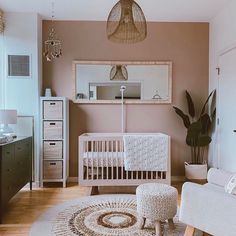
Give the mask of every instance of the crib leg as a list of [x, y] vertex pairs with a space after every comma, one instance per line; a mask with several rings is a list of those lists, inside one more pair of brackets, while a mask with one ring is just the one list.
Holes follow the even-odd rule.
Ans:
[[98, 195], [99, 194], [98, 187], [99, 186], [91, 186], [93, 187], [88, 187], [87, 196]]
[[98, 195], [99, 193], [98, 186], [92, 186], [91, 195], [91, 196], [94, 195]]

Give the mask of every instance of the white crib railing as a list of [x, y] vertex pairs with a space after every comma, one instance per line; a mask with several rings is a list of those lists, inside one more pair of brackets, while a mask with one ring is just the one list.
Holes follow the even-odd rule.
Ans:
[[168, 144], [169, 148], [167, 160], [168, 160], [168, 167], [167, 171], [126, 171], [124, 168], [124, 153], [123, 134], [117, 133], [87, 133], [79, 136], [79, 184], [82, 186], [112, 186], [133, 185], [133, 186], [149, 182], [154, 182], [170, 184], [171, 173], [170, 164], [170, 136]]

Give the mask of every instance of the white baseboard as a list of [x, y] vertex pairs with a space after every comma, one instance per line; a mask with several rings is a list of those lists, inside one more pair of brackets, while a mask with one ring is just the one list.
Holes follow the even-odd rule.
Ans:
[[171, 179], [172, 182], [182, 182], [186, 181], [186, 180], [185, 176], [172, 176]]
[[67, 182], [72, 183], [77, 183], [78, 181], [78, 177], [68, 177]]
[[[171, 179], [172, 182], [184, 182], [186, 180], [185, 177], [186, 176], [172, 176]], [[78, 177], [68, 177], [67, 182], [73, 183], [77, 183], [78, 181]]]

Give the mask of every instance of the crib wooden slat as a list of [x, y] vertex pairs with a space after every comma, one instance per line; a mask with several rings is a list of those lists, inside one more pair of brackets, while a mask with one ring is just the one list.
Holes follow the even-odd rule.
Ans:
[[105, 141], [106, 149], [106, 163], [107, 175], [107, 179], [109, 179], [109, 158], [108, 156], [109, 152], [108, 154], [109, 148], [109, 141]]
[[124, 143], [123, 145], [123, 140], [121, 140], [121, 156], [123, 161], [121, 163], [121, 177], [122, 181], [124, 178], [123, 173], [124, 175], [123, 171], [124, 165], [124, 145], [123, 147]]
[[85, 150], [86, 154], [86, 162], [85, 160], [86, 165], [87, 179], [88, 181], [89, 177], [89, 161], [88, 157], [89, 159], [88, 154], [89, 154], [88, 151], [88, 141], [86, 141], [86, 152]]
[[97, 166], [96, 170], [97, 172], [97, 178], [95, 179], [99, 179], [99, 148], [98, 147], [99, 141], [96, 141], [96, 145], [97, 159]]
[[113, 175], [114, 161], [113, 163], [114, 159], [114, 143], [112, 139], [110, 146], [111, 144], [111, 178], [113, 181]]
[[101, 141], [101, 146], [102, 144], [101, 150], [102, 154], [101, 152], [101, 157], [100, 157], [102, 160], [102, 166], [101, 164], [102, 172], [102, 179], [104, 179], [104, 171], [103, 160], [104, 146], [104, 141]]
[[94, 141], [91, 141], [91, 145], [90, 143], [91, 147], [91, 173], [92, 173], [91, 177], [92, 181], [94, 178], [94, 167], [93, 169], [94, 163], [94, 158], [95, 160], [94, 153], [95, 153], [94, 150]]

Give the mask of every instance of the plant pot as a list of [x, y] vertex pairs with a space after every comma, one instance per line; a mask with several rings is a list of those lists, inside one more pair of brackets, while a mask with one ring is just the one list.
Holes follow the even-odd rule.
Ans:
[[185, 163], [185, 175], [187, 179], [193, 182], [200, 183], [206, 183], [207, 181], [207, 174], [208, 170], [207, 165], [206, 163], [202, 164], [190, 164], [186, 162]]

